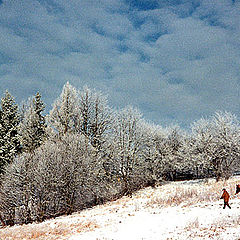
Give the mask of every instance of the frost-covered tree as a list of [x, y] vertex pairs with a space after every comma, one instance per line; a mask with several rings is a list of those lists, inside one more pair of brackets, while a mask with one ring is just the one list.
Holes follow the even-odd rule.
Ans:
[[2, 177], [0, 192], [0, 211], [5, 222], [20, 223], [28, 223], [34, 221], [42, 221], [48, 218], [71, 213], [78, 210], [95, 205], [110, 199], [115, 195], [114, 185], [108, 184], [104, 177], [104, 172], [101, 165], [96, 160], [95, 147], [94, 149], [84, 135], [67, 133], [59, 140], [51, 141], [47, 140], [37, 149], [32, 153], [24, 153], [14, 159], [12, 163], [7, 166], [6, 172]]
[[204, 177], [208, 177], [212, 172], [213, 171], [210, 159], [212, 154], [210, 150], [210, 146], [212, 145], [214, 137], [212, 130], [212, 125], [210, 119], [206, 119], [202, 118], [202, 119], [198, 120], [192, 124], [191, 129], [191, 131], [189, 139], [188, 144], [185, 145], [186, 158], [189, 160], [189, 165], [193, 169], [197, 169], [198, 173], [196, 174]]
[[237, 119], [233, 114], [226, 112], [217, 112], [212, 118], [208, 119], [203, 119], [195, 122], [192, 128], [192, 134], [193, 138], [192, 145], [194, 155], [196, 163], [201, 163], [208, 164], [209, 168], [213, 170], [218, 181], [221, 177], [229, 178], [233, 172], [236, 165], [239, 161], [240, 153], [240, 128], [239, 123]]
[[183, 153], [184, 137], [183, 131], [177, 126], [172, 126], [167, 128], [163, 128], [160, 126], [151, 124], [147, 124], [147, 129], [145, 126], [145, 133], [144, 137], [145, 141], [144, 150], [144, 155], [150, 165], [149, 167], [151, 170], [154, 177], [156, 181], [161, 180], [166, 178], [173, 180], [176, 178], [176, 173], [183, 171], [185, 165], [184, 160]]
[[4, 167], [5, 161], [3, 161], [4, 154], [3, 150], [4, 152], [4, 131], [2, 129], [2, 111], [0, 107], [0, 173], [2, 170], [3, 165]]
[[76, 127], [78, 120], [79, 122], [78, 105], [78, 101], [77, 92], [75, 88], [67, 82], [64, 86], [61, 94], [59, 98], [54, 102], [53, 107], [49, 114], [48, 119], [48, 120], [50, 124], [57, 132], [60, 136], [64, 135], [68, 132], [76, 132]]
[[133, 190], [143, 186], [147, 179], [144, 178], [144, 173], [147, 168], [147, 164], [145, 161], [143, 153], [144, 139], [144, 135], [142, 129], [142, 123], [141, 118], [142, 116], [138, 110], [130, 106], [125, 108], [118, 112], [116, 120], [116, 125], [114, 128], [114, 133], [113, 148], [114, 148], [112, 165], [114, 169], [116, 178], [122, 183], [122, 194], [130, 194]]
[[112, 127], [113, 116], [112, 115], [112, 111], [108, 105], [107, 101], [107, 97], [102, 94], [101, 92], [94, 90], [89, 89], [88, 87], [84, 87], [82, 91], [79, 91], [79, 109], [80, 115], [78, 124], [78, 128], [80, 132], [86, 136], [90, 140], [91, 144], [99, 150], [103, 148], [103, 144], [105, 143], [107, 134], [108, 134]]
[[148, 123], [144, 121], [142, 123], [142, 130], [144, 135], [143, 150], [143, 155], [147, 163], [147, 167], [148, 171], [146, 171], [146, 174], [150, 174], [149, 183], [153, 185], [157, 182], [162, 180], [163, 175], [165, 167], [164, 160], [163, 162], [163, 157], [164, 157], [162, 153], [163, 151], [163, 144], [165, 140], [165, 131], [161, 126]]
[[18, 132], [19, 116], [18, 107], [14, 99], [8, 91], [6, 91], [4, 96], [2, 97], [1, 102], [0, 126], [0, 171], [3, 171], [4, 166], [8, 163], [12, 161], [12, 160], [17, 154], [21, 152], [21, 148], [19, 135]]
[[183, 131], [181, 130], [179, 126], [171, 126], [165, 129], [165, 136], [159, 144], [159, 149], [158, 147], [159, 155], [161, 156], [164, 168], [163, 169], [163, 174], [173, 180], [177, 177], [176, 174], [184, 171], [185, 165], [183, 150], [184, 143], [185, 139], [185, 135]]
[[239, 122], [236, 117], [236, 116], [230, 113], [226, 112], [218, 112], [213, 116], [212, 123], [212, 128], [214, 135], [214, 141], [211, 147], [212, 156], [211, 163], [216, 173], [217, 178], [223, 177], [227, 179], [231, 176], [233, 172], [237, 162], [239, 163], [240, 151], [240, 127]]
[[44, 110], [45, 106], [42, 100], [41, 101], [41, 96], [38, 92], [35, 97], [29, 100], [29, 102], [28, 106], [23, 112], [23, 114], [21, 122], [19, 125], [19, 133], [21, 136], [21, 142], [23, 149], [23, 151], [26, 151], [31, 152], [42, 144], [46, 138], [46, 127], [45, 117], [41, 114]]
[[106, 140], [106, 136], [111, 129], [112, 115], [112, 111], [107, 103], [107, 98], [102, 93], [95, 90], [92, 90], [85, 86], [82, 91], [78, 91], [68, 83], [66, 83], [63, 88], [61, 95], [55, 102], [53, 105], [53, 109], [51, 110], [48, 118], [49, 122], [57, 132], [61, 135], [63, 135], [68, 132], [75, 133], [79, 133], [85, 135], [93, 146], [98, 149], [102, 149], [104, 144]]

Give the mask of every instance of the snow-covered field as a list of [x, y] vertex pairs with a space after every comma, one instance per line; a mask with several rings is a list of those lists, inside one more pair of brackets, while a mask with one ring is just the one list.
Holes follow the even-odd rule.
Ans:
[[[32, 224], [21, 226], [8, 227], [0, 229], [0, 239], [48, 239], [90, 240], [103, 239], [125, 240], [146, 239], [162, 240], [173, 239], [198, 239], [235, 240], [240, 239], [240, 196], [234, 196], [236, 183], [240, 183], [240, 177], [234, 177], [228, 181], [215, 183], [215, 180], [203, 181], [193, 181], [173, 182], [154, 188], [149, 187], [136, 193], [131, 197], [124, 197], [116, 201], [111, 202], [68, 216], [61, 217], [38, 224]], [[223, 186], [227, 189], [231, 195], [230, 204], [233, 209], [223, 209], [223, 200], [219, 199], [222, 193]]]

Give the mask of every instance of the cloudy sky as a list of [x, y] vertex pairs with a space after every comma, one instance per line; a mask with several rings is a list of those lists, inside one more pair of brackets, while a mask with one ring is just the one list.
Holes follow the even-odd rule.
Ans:
[[162, 125], [174, 123], [178, 123], [182, 126], [186, 126], [203, 116], [209, 116], [219, 109], [229, 111], [240, 117], [240, 0], [70, 0], [0, 0], [0, 96], [7, 88], [16, 99], [18, 103], [39, 91], [42, 95], [48, 109], [61, 92], [63, 85], [68, 81], [77, 88], [81, 88], [85, 85], [100, 90], [108, 96], [109, 102], [112, 106], [121, 107], [130, 104], [140, 109], [146, 119]]

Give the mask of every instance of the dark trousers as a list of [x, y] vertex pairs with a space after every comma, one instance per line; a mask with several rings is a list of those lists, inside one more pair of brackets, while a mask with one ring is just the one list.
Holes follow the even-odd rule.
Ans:
[[224, 201], [224, 205], [223, 209], [227, 208], [225, 207], [228, 206], [231, 210], [231, 206], [230, 208], [229, 203]]

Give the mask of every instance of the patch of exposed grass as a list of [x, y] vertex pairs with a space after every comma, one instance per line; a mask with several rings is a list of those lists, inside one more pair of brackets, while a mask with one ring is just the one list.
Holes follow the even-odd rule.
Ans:
[[222, 188], [226, 188], [232, 198], [234, 198], [236, 184], [240, 181], [234, 178], [227, 181], [221, 181], [217, 182], [213, 181], [206, 182], [202, 181], [202, 182], [195, 184], [193, 181], [193, 184], [185, 184], [185, 182], [177, 182], [169, 184], [165, 186], [158, 187], [157, 190], [151, 193], [146, 197], [150, 199], [146, 202], [146, 206], [151, 207], [160, 207], [177, 206], [181, 204], [185, 207], [191, 205], [199, 203], [217, 201], [220, 197], [222, 193]]
[[184, 229], [185, 232], [188, 232], [188, 238], [193, 239], [201, 237], [202, 238], [206, 239], [206, 237], [209, 239], [211, 239], [218, 236], [220, 240], [224, 238], [220, 238], [219, 236], [229, 228], [233, 227], [238, 228], [240, 223], [240, 216], [235, 216], [233, 219], [233, 217], [228, 219], [227, 221], [223, 219], [222, 218], [218, 219], [209, 226], [201, 226], [198, 221], [198, 219], [194, 219], [193, 221], [188, 223]]
[[28, 240], [32, 239], [45, 240], [51, 240], [68, 239], [69, 235], [70, 235], [74, 232], [79, 233], [85, 231], [91, 231], [95, 229], [95, 228], [99, 228], [99, 225], [92, 221], [84, 221], [82, 222], [78, 222], [69, 224], [69, 223], [60, 222], [56, 222], [49, 224], [45, 223], [40, 225], [42, 226], [40, 228], [39, 224], [32, 224], [19, 226], [9, 227], [0, 230], [0, 239], [3, 240], [24, 240], [22, 239]]

